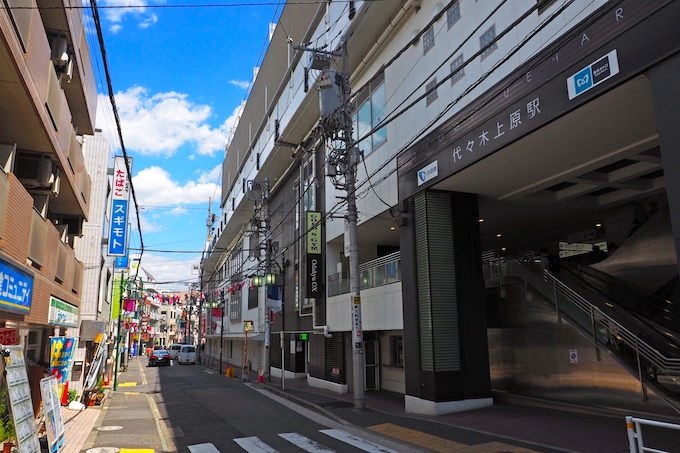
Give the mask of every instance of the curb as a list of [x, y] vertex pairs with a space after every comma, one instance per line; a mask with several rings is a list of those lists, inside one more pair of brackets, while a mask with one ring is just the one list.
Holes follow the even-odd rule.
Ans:
[[280, 397], [288, 400], [333, 420], [343, 425], [351, 425], [351, 423], [341, 418], [329, 411], [315, 404], [290, 394], [282, 390], [266, 384], [265, 383], [264, 388]]

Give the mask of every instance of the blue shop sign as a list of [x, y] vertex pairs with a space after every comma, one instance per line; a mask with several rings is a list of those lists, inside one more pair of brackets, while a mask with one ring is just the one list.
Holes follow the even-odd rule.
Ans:
[[17, 267], [0, 259], [0, 308], [24, 314], [30, 313], [33, 287], [33, 276], [21, 270]]

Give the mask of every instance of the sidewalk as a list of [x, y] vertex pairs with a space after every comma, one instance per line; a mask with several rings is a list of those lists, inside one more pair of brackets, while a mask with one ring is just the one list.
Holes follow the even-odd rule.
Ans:
[[81, 411], [70, 410], [68, 407], [62, 407], [62, 412], [64, 423], [65, 435], [64, 433], [65, 442], [64, 446], [60, 451], [63, 453], [76, 453], [80, 452], [88, 437], [100, 418], [104, 413], [101, 409], [102, 406], [90, 406]]
[[[280, 378], [271, 378], [270, 382], [259, 384], [276, 394], [334, 419], [372, 430], [383, 425], [395, 425], [469, 445], [493, 438], [504, 444], [515, 445], [537, 451], [554, 451], [588, 453], [629, 453], [629, 448], [624, 415], [613, 415], [576, 407], [562, 410], [527, 400], [518, 405], [517, 398], [512, 402], [503, 401], [498, 395], [494, 395], [494, 406], [486, 408], [436, 416], [405, 413], [404, 395], [382, 392], [365, 392], [365, 411], [354, 410], [353, 393], [340, 394], [309, 386], [306, 379], [285, 379], [282, 391]], [[656, 430], [646, 427], [643, 432], [646, 442], [652, 441], [653, 447], [662, 451], [680, 453], [680, 432], [669, 430]], [[258, 374], [252, 370], [248, 378], [251, 383], [258, 383]], [[241, 369], [233, 366], [237, 380], [241, 378]]]
[[[250, 371], [249, 383], [344, 424], [349, 424], [418, 445], [431, 451], [465, 453], [479, 452], [494, 453], [550, 453], [567, 452], [590, 453], [628, 453], [629, 449], [624, 418], [591, 413], [559, 410], [553, 408], [513, 404], [496, 400], [493, 407], [433, 417], [406, 413], [404, 409], [404, 396], [385, 392], [365, 392], [366, 410], [354, 410], [353, 394], [339, 394], [309, 386], [306, 379], [285, 379], [283, 391], [280, 379], [274, 378], [269, 382], [259, 383], [257, 372]], [[82, 413], [63, 408], [65, 424], [65, 446], [60, 453], [77, 453], [92, 448], [114, 444], [122, 447], [150, 451], [176, 451], [173, 439], [148, 395], [151, 390], [142, 377], [140, 360], [133, 360], [127, 371], [119, 375], [117, 392], [110, 391], [102, 406], [87, 407]], [[661, 451], [680, 452], [680, 433], [668, 430], [644, 429], [645, 440]], [[101, 426], [111, 428], [118, 424], [123, 429], [117, 433], [97, 430]], [[235, 379], [242, 380], [241, 368], [233, 366]], [[489, 447], [478, 450], [483, 444]]]

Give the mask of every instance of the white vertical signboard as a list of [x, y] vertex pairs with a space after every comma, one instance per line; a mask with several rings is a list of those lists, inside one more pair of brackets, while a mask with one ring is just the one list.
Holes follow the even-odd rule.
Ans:
[[5, 363], [6, 380], [7, 384], [13, 421], [14, 421], [15, 435], [20, 453], [40, 453], [41, 449], [37, 432], [29, 383], [26, 369], [26, 365], [21, 346], [7, 346], [4, 348], [9, 350], [9, 356], [4, 357]]
[[127, 227], [128, 219], [129, 187], [129, 177], [123, 156], [116, 156], [114, 166], [111, 209], [108, 256], [126, 256], [126, 251]]

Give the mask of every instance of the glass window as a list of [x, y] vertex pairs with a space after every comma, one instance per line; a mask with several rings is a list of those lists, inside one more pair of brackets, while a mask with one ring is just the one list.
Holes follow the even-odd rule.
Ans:
[[403, 336], [390, 336], [390, 365], [395, 366], [404, 366], [403, 347]]
[[428, 106], [438, 98], [438, 95], [437, 90], [435, 87], [437, 83], [437, 79], [435, 78], [426, 85], [426, 90], [427, 94], [426, 98], [426, 102]]
[[367, 155], [387, 140], [387, 132], [384, 128], [372, 133], [382, 122], [385, 118], [386, 114], [386, 91], [384, 83], [384, 75], [382, 72], [366, 87], [358, 94], [354, 113], [352, 117], [353, 125], [353, 134], [355, 141], [361, 140], [358, 144], [359, 149], [366, 155]]
[[424, 54], [428, 52], [434, 45], [435, 44], [434, 37], [435, 39], [434, 33], [434, 29], [435, 28], [431, 27], [423, 34], [423, 52]]
[[462, 66], [464, 62], [462, 54], [452, 62], [450, 66], [452, 76], [451, 77], [451, 83], [452, 85], [462, 78], [463, 78], [465, 74]]
[[[494, 25], [480, 37], [480, 48], [483, 49], [488, 45], [493, 42], [496, 37], [495, 30], [495, 25]], [[481, 55], [483, 58], [490, 53], [494, 51], [498, 47], [495, 42], [484, 50]]]
[[447, 20], [448, 28], [450, 28], [459, 20], [461, 16], [460, 11], [460, 4], [457, 0], [447, 11]]
[[[371, 97], [371, 103], [372, 119], [371, 123], [374, 130], [377, 128], [385, 117], [386, 103], [385, 85], [382, 82], [373, 93]], [[387, 140], [387, 132], [386, 128], [382, 128], [374, 132], [372, 139], [373, 139], [373, 147], [374, 149]]]

